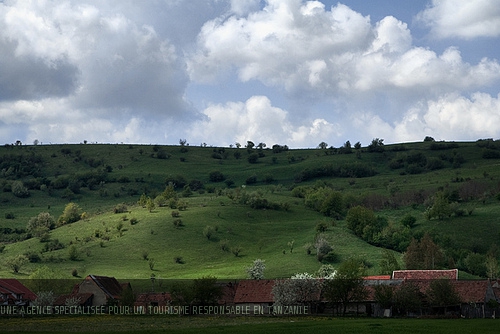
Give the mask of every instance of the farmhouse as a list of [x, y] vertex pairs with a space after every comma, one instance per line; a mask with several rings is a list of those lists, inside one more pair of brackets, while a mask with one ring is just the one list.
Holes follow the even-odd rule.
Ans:
[[9, 305], [22, 306], [29, 306], [37, 297], [33, 292], [21, 283], [16, 279], [0, 279], [0, 305], [11, 306]]
[[91, 275], [87, 275], [82, 283], [76, 285], [73, 290], [72, 296], [79, 294], [90, 294], [93, 296], [91, 306], [97, 306], [117, 304], [121, 298], [122, 293], [125, 289], [129, 289], [131, 288], [129, 283], [125, 283], [121, 284], [113, 277]]

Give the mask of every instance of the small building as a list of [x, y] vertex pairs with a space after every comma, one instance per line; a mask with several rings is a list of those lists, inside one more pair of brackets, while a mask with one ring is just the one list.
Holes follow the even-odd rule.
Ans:
[[131, 288], [129, 283], [120, 284], [114, 277], [88, 275], [83, 282], [75, 286], [72, 295], [81, 294], [92, 294], [93, 296], [91, 306], [113, 305], [118, 303], [125, 288]]
[[275, 280], [243, 280], [238, 283], [234, 296], [234, 304], [237, 306], [249, 307], [250, 314], [255, 314], [254, 310], [258, 309], [265, 314], [269, 314], [272, 306], [274, 302], [272, 292], [273, 287], [275, 283]]
[[29, 289], [16, 279], [0, 279], [0, 305], [29, 306], [33, 301], [37, 299], [37, 296]]

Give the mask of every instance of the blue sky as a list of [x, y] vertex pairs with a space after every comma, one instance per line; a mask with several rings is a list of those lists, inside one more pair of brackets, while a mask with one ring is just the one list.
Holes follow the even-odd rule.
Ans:
[[151, 0], [147, 1], [103, 0], [22, 1], [0, 0], [0, 142], [79, 143], [83, 141], [105, 143], [177, 144], [184, 138], [191, 145], [227, 146], [248, 141], [283, 144], [296, 148], [315, 147], [321, 142], [338, 147], [348, 140], [366, 145], [374, 138], [381, 138], [387, 143], [423, 140], [426, 135], [439, 140], [473, 140], [500, 137], [500, 0], [348, 0], [344, 1], [258, 0]]

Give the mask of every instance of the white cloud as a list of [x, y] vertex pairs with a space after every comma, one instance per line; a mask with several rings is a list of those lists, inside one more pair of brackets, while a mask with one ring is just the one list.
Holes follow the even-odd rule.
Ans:
[[231, 10], [234, 13], [238, 15], [243, 16], [248, 14], [259, 9], [260, 4], [260, 0], [230, 0]]
[[433, 34], [439, 38], [457, 37], [465, 39], [470, 39], [478, 37], [495, 37], [500, 36], [500, 5], [498, 0], [432, 0], [432, 4], [418, 15], [417, 19], [430, 27]]
[[450, 47], [440, 55], [430, 49], [413, 46], [411, 33], [406, 24], [389, 15], [372, 26], [369, 17], [365, 17], [342, 4], [338, 4], [327, 11], [320, 2], [310, 2], [273, 0], [268, 2], [266, 7], [245, 17], [233, 17], [209, 21], [203, 27], [198, 38], [198, 50], [188, 61], [188, 71], [192, 80], [206, 83], [216, 79], [222, 74], [235, 68], [241, 81], [259, 80], [269, 86], [283, 87], [290, 95], [299, 96], [308, 95], [316, 99], [341, 95], [350, 96], [365, 92], [391, 92], [395, 98], [402, 92], [419, 96], [423, 94], [440, 94], [461, 89], [470, 90], [486, 85], [500, 78], [500, 66], [497, 61], [486, 59], [475, 65], [464, 62], [458, 49]]
[[272, 106], [271, 102], [266, 96], [254, 96], [243, 102], [229, 102], [225, 104], [212, 105], [205, 109], [206, 119], [198, 122], [191, 128], [189, 136], [191, 140], [205, 142], [210, 145], [216, 143], [227, 145], [237, 142], [244, 144], [249, 140], [256, 142], [264, 142], [270, 146], [274, 144], [284, 144], [294, 147], [314, 147], [320, 142], [337, 135], [340, 131], [340, 127], [323, 119], [317, 119], [298, 125], [292, 124], [289, 118], [288, 112], [280, 108]]
[[435, 139], [458, 140], [475, 140], [488, 137], [495, 138], [500, 138], [500, 96], [494, 97], [488, 94], [478, 92], [471, 95], [471, 98], [466, 98], [455, 93], [445, 95], [435, 100], [431, 100], [408, 111], [403, 120], [395, 124], [395, 141], [421, 140], [427, 135], [432, 135]]

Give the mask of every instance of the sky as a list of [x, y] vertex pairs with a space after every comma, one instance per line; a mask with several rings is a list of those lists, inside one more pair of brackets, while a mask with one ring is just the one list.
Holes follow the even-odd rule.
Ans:
[[346, 0], [342, 1], [260, 0], [0, 0], [0, 145], [19, 141], [25, 144], [75, 143], [178, 144], [181, 139], [192, 145], [227, 146], [248, 142], [287, 145], [292, 148], [315, 148], [321, 141], [338, 148], [348, 141], [366, 146], [375, 138], [383, 139], [385, 144], [420, 141], [429, 135], [436, 140], [471, 141], [487, 138], [500, 139], [500, 0]]

